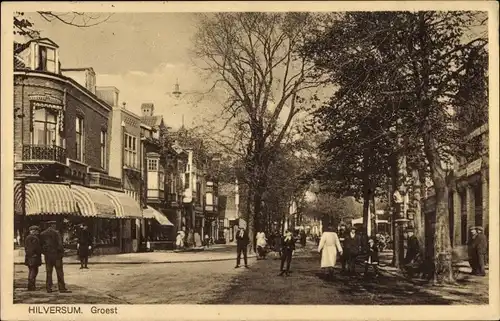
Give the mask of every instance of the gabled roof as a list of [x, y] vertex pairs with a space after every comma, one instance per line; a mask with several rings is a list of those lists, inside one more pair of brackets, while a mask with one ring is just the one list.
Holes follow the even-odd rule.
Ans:
[[25, 49], [29, 47], [29, 42], [27, 43], [22, 43], [14, 42], [14, 54], [17, 54], [25, 50]]
[[59, 47], [55, 42], [48, 38], [37, 38], [39, 39], [34, 39], [29, 41], [28, 44], [32, 42], [34, 42], [46, 44], [50, 45], [56, 48], [60, 48]]
[[141, 122], [146, 125], [153, 128], [160, 126], [162, 122], [163, 118], [161, 115], [156, 115], [152, 116], [142, 116], [141, 118]]

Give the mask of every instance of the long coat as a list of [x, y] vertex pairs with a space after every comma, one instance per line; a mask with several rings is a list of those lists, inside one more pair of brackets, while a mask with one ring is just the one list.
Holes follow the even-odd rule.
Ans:
[[40, 240], [38, 236], [29, 234], [25, 240], [25, 265], [31, 267], [41, 266], [42, 262], [41, 256], [42, 252], [42, 248]]
[[88, 257], [90, 253], [89, 246], [92, 246], [92, 238], [89, 231], [87, 230], [83, 230], [79, 232], [78, 241], [79, 246], [78, 251], [78, 255], [81, 257]]
[[245, 229], [242, 236], [239, 234], [242, 232], [238, 231], [236, 235], [237, 245], [239, 247], [244, 247], [248, 245], [249, 243], [249, 238], [248, 233]]
[[336, 266], [337, 252], [343, 252], [338, 236], [335, 232], [324, 232], [321, 237], [321, 239], [318, 248], [318, 252], [321, 252], [321, 268], [328, 267], [332, 267]]
[[50, 259], [54, 260], [58, 259], [62, 259], [64, 255], [64, 249], [61, 234], [55, 229], [49, 227], [40, 234], [40, 236], [42, 247], [42, 251], [46, 259]]
[[350, 255], [357, 255], [360, 253], [362, 245], [360, 236], [356, 234], [352, 238], [351, 235], [347, 235], [345, 238], [343, 245], [344, 253]]

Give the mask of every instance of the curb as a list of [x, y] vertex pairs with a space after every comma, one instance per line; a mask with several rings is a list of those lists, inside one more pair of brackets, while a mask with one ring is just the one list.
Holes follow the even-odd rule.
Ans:
[[[129, 265], [138, 264], [162, 264], [185, 263], [203, 263], [210, 262], [225, 261], [229, 261], [236, 260], [235, 256], [234, 258], [229, 258], [207, 259], [192, 260], [174, 261], [133, 261], [119, 262], [121, 261], [113, 262], [108, 261], [100, 262], [93, 262], [89, 261], [87, 265], [108, 265], [115, 264], [117, 265], [122, 264], [126, 265], [131, 264]], [[63, 262], [64, 265], [80, 265], [80, 262]], [[24, 265], [24, 262], [14, 262], [14, 265]], [[257, 256], [247, 256], [249, 258], [253, 258]]]

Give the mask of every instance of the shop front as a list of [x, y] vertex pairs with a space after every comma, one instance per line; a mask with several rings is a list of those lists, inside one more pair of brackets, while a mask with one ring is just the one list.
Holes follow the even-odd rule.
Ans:
[[174, 240], [173, 235], [175, 232], [174, 225], [168, 218], [165, 214], [158, 210], [157, 210], [150, 206], [147, 206], [147, 208], [143, 210], [143, 216], [145, 221], [146, 229], [146, 239], [150, 245], [150, 250], [169, 250], [173, 249], [174, 245]]

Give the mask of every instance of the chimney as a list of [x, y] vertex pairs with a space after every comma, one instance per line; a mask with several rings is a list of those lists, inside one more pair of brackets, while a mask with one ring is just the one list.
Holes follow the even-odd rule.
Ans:
[[112, 86], [105, 86], [101, 87], [96, 87], [96, 93], [97, 97], [101, 99], [111, 106], [113, 107], [117, 107], [119, 106], [118, 101], [119, 103], [119, 91], [116, 87]]

